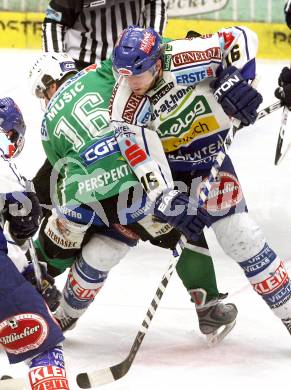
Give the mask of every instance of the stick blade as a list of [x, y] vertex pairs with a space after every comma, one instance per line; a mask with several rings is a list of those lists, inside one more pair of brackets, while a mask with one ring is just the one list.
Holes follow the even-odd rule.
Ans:
[[280, 161], [281, 163], [282, 154], [283, 156], [282, 149], [285, 129], [281, 125], [280, 132], [278, 138], [275, 154], [275, 158], [274, 163], [276, 165], [278, 165]]
[[291, 147], [291, 144], [289, 143], [286, 148], [278, 157], [277, 161], [277, 163], [275, 159], [275, 165], [279, 165], [283, 160], [287, 154]]
[[103, 369], [99, 369], [94, 371], [90, 373], [81, 373], [77, 375], [76, 379], [77, 383], [80, 388], [87, 389], [105, 384], [111, 383], [115, 381], [115, 379], [112, 373], [110, 368], [107, 368]]
[[281, 159], [282, 155], [279, 151], [276, 151], [274, 164], [277, 165], [278, 165]]

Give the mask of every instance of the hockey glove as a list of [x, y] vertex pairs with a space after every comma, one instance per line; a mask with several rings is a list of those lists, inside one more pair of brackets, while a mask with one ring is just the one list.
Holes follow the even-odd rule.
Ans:
[[168, 249], [174, 250], [181, 236], [180, 232], [173, 228], [173, 226], [167, 223], [162, 222], [153, 215], [148, 215], [138, 221], [128, 226], [139, 235], [140, 239], [144, 241], [149, 241], [153, 245]]
[[279, 76], [278, 83], [280, 87], [278, 87], [275, 91], [275, 97], [281, 100], [282, 104], [288, 107], [289, 110], [291, 110], [291, 69], [287, 67], [284, 67], [281, 72]]
[[211, 226], [210, 217], [206, 210], [198, 206], [197, 202], [192, 199], [187, 195], [175, 190], [169, 190], [163, 193], [157, 200], [155, 206], [154, 215], [161, 220], [166, 222], [175, 227], [179, 231], [186, 236], [187, 240], [198, 241], [204, 227]]
[[[55, 285], [55, 281], [53, 277], [47, 273], [47, 265], [43, 262], [39, 262], [42, 274], [41, 295], [42, 295], [50, 310], [53, 312], [58, 308], [60, 300], [62, 295]], [[26, 280], [29, 281], [35, 288], [37, 285], [36, 278], [34, 270], [33, 264], [30, 263], [26, 269], [22, 273]]]
[[257, 115], [257, 109], [263, 100], [261, 94], [249, 84], [247, 82], [236, 67], [231, 66], [222, 71], [222, 72], [211, 84], [211, 86], [214, 90], [214, 95], [216, 99], [221, 105], [226, 114], [241, 121], [243, 125], [247, 126], [255, 122]]
[[34, 192], [15, 192], [13, 193], [6, 194], [5, 215], [6, 220], [9, 221], [9, 229], [12, 237], [16, 242], [21, 244], [25, 240], [33, 236], [37, 231], [41, 221], [42, 217], [42, 210], [37, 197]]
[[287, 26], [291, 29], [291, 3], [289, 6], [287, 10], [287, 2], [284, 8], [285, 13], [285, 17]]

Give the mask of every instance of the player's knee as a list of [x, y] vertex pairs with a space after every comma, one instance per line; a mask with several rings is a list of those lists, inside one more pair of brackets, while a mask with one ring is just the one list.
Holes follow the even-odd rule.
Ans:
[[232, 215], [215, 222], [212, 226], [217, 238], [217, 239], [225, 253], [237, 261], [242, 261], [251, 258], [261, 251], [265, 244], [265, 239], [259, 226], [250, 218], [246, 212]]
[[86, 263], [90, 265], [91, 267], [104, 272], [108, 271], [120, 261], [126, 254], [129, 251], [130, 247], [126, 244], [122, 242], [105, 236], [99, 235], [93, 235], [89, 242], [82, 248], [82, 257]]

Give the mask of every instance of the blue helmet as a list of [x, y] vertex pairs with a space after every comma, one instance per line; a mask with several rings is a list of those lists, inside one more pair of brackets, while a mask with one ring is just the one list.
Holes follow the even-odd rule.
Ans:
[[155, 30], [151, 28], [144, 29], [136, 26], [128, 26], [122, 33], [113, 50], [112, 59], [114, 68], [122, 75], [139, 75], [152, 67], [157, 61], [161, 53], [161, 38]]
[[12, 98], [8, 97], [0, 99], [0, 132], [2, 136], [1, 138], [0, 147], [3, 153], [8, 157], [14, 157], [19, 154], [22, 149], [24, 145], [24, 138], [26, 127], [21, 111]]

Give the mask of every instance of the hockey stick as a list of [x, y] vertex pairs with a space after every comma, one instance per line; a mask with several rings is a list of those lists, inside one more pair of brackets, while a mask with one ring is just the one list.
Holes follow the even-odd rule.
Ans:
[[[289, 109], [285, 106], [282, 113], [280, 130], [279, 131], [276, 149], [275, 155], [275, 159], [274, 164], [277, 165], [282, 161], [288, 150], [290, 146], [290, 144], [289, 143], [286, 147], [286, 140], [285, 136], [287, 125], [287, 121], [288, 117]], [[285, 143], [284, 145], [284, 141], [285, 139]]]
[[110, 383], [123, 377], [129, 370], [141, 345], [162, 297], [172, 275], [178, 261], [183, 248], [187, 240], [182, 236], [177, 245], [167, 270], [163, 276], [161, 282], [160, 282], [143, 321], [135, 338], [129, 353], [127, 357], [121, 362], [113, 366], [106, 368], [94, 370], [92, 373], [79, 373], [76, 378], [79, 387], [86, 389], [100, 385]]
[[[281, 108], [282, 106], [282, 104], [280, 100], [279, 100], [259, 111], [255, 122], [254, 123], [254, 124], [259, 120], [270, 114], [275, 111]], [[240, 124], [237, 130], [241, 130], [244, 126], [245, 127], [244, 125]]]
[[[32, 238], [28, 238], [28, 248], [32, 264], [33, 264], [34, 271], [35, 275], [37, 288], [40, 293], [41, 293], [43, 289], [42, 286], [42, 274], [41, 270], [36, 253], [33, 243], [33, 242]], [[25, 190], [28, 192], [35, 192], [34, 186], [32, 181], [26, 180], [25, 181]]]
[[[145, 317], [135, 339], [128, 355], [123, 361], [111, 367], [94, 370], [90, 373], [79, 373], [76, 378], [79, 387], [86, 389], [100, 385], [112, 382], [121, 378], [128, 372], [138, 351], [155, 312], [158, 306], [160, 300], [178, 261], [179, 256], [172, 259], [168, 269], [164, 275], [161, 281]], [[200, 202], [204, 203], [210, 190], [211, 184], [216, 178], [226, 154], [221, 150], [217, 157], [215, 167], [211, 168], [211, 173], [206, 183], [206, 187], [200, 192]], [[233, 121], [232, 125], [227, 135], [223, 145], [224, 150], [227, 151], [232, 143], [235, 133], [244, 126], [239, 123]], [[268, 115], [281, 107], [280, 101], [279, 101], [258, 112], [258, 115], [256, 121]]]
[[[35, 250], [32, 238], [28, 238], [27, 243], [28, 241], [28, 249], [33, 266], [35, 275], [36, 283], [37, 288], [40, 293], [42, 292], [42, 274], [41, 270]], [[26, 184], [22, 186], [25, 192], [35, 192], [35, 188], [34, 187], [33, 182], [26, 179], [21, 175], [20, 174], [18, 169], [16, 165], [13, 162], [13, 170], [19, 178], [20, 176], [25, 183]]]
[[29, 251], [30, 257], [33, 265], [36, 281], [37, 288], [40, 293], [42, 292], [43, 288], [43, 282], [41, 269], [39, 264], [35, 249], [34, 247], [32, 238], [30, 238], [28, 239]]

